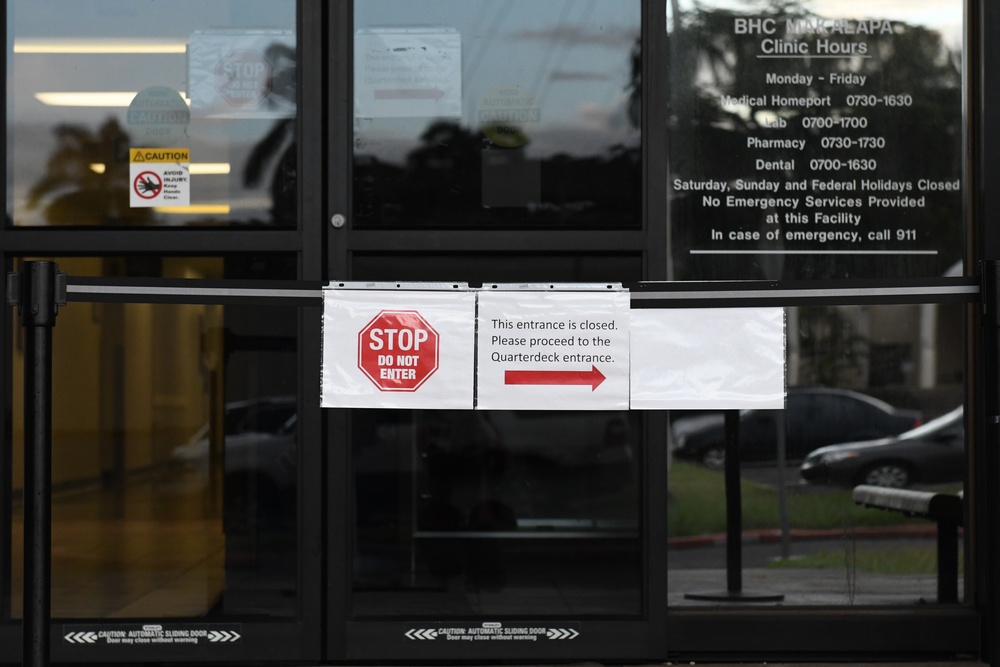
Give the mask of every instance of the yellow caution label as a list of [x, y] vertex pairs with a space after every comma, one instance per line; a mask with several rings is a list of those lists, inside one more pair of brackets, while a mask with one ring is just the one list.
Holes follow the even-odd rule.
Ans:
[[130, 163], [183, 163], [190, 162], [190, 149], [184, 148], [131, 148], [129, 152], [130, 156]]

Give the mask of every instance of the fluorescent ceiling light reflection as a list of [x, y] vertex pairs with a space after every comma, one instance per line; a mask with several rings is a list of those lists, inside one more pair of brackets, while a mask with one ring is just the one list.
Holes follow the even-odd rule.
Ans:
[[[225, 175], [231, 173], [231, 165], [228, 163], [191, 163], [189, 169], [191, 175]], [[91, 163], [89, 166], [92, 171], [99, 174], [103, 174], [106, 169], [106, 165], [102, 163]]]
[[192, 163], [190, 166], [190, 174], [195, 175], [222, 175], [229, 174], [232, 166], [228, 163]]
[[[34, 94], [35, 98], [44, 104], [51, 106], [84, 107], [129, 107], [138, 92], [39, 92]], [[189, 107], [191, 103], [183, 91], [179, 91], [185, 102]]]
[[96, 39], [63, 39], [21, 38], [14, 41], [13, 53], [26, 54], [182, 54], [186, 52], [187, 42], [174, 40]]
[[220, 205], [197, 205], [169, 207], [153, 207], [156, 212], [167, 214], [215, 214], [224, 215], [230, 213], [230, 205], [218, 204]]

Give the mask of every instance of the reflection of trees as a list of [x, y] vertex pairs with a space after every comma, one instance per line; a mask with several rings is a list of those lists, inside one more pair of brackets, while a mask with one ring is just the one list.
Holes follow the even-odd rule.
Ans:
[[[787, 18], [815, 18], [802, 0], [749, 0], [741, 11], [696, 8], [681, 12], [673, 0], [669, 50], [670, 64], [670, 179], [696, 180], [800, 181], [808, 177], [834, 181], [869, 178], [915, 181], [921, 177], [952, 181], [962, 174], [960, 143], [962, 121], [960, 55], [950, 51], [937, 32], [894, 20], [895, 32], [885, 35], [833, 35], [838, 42], [867, 42], [872, 58], [770, 60], [758, 58], [760, 35], [734, 35], [734, 17], [774, 18], [781, 38]], [[687, 248], [728, 247], [710, 238], [711, 229], [759, 231], [782, 227], [765, 220], [777, 211], [704, 206], [704, 192], [675, 192], [671, 205], [672, 234], [675, 247], [675, 279], [876, 277], [881, 276], [941, 275], [962, 256], [961, 196], [927, 194], [927, 208], [852, 209], [863, 214], [862, 229], [915, 228], [920, 235], [918, 248], [939, 250], [937, 257], [786, 256], [782, 258], [689, 256]], [[811, 172], [807, 168], [810, 158], [878, 158], [878, 169], [873, 172]], [[803, 128], [803, 118], [809, 116], [866, 116], [869, 124], [866, 132]], [[876, 152], [856, 147], [833, 152], [820, 146], [821, 136], [884, 136], [887, 148]], [[913, 107], [848, 107], [845, 101], [848, 93], [913, 95]], [[772, 105], [771, 95], [798, 97], [811, 94], [820, 97], [831, 94], [832, 108], [799, 109]], [[807, 138], [806, 150], [756, 149], [747, 147], [747, 138]], [[773, 160], [796, 160], [796, 170], [763, 172], [754, 169], [755, 156]], [[813, 84], [765, 84], [768, 73], [814, 75]], [[865, 87], [831, 84], [830, 72], [866, 75]], [[764, 105], [722, 106], [723, 95], [738, 98], [745, 95], [766, 97]], [[809, 44], [811, 53], [816, 53], [816, 40], [832, 36], [800, 34], [790, 37]], [[865, 249], [900, 247], [893, 241], [866, 243]], [[767, 122], [781, 118], [787, 123], [787, 128], [768, 127]], [[790, 195], [824, 194], [807, 191]]]
[[626, 89], [629, 93], [628, 110], [628, 115], [629, 121], [634, 128], [641, 128], [642, 92], [642, 58], [641, 39], [636, 39], [630, 53], [630, 79]]
[[[265, 137], [253, 147], [246, 164], [243, 175], [244, 183], [249, 187], [256, 187], [264, 180], [267, 170], [271, 169], [270, 187], [272, 200], [272, 222], [277, 225], [295, 226], [297, 218], [297, 174], [296, 117], [279, 119]], [[295, 105], [297, 98], [296, 73], [296, 53], [294, 48], [281, 43], [273, 43], [265, 49], [264, 56], [272, 66], [271, 92], [265, 99], [264, 104], [275, 105], [277, 97]]]
[[[641, 149], [638, 143], [609, 145], [599, 154], [573, 154], [568, 151], [537, 158], [530, 156], [530, 132], [512, 123], [512, 134], [526, 139], [526, 146], [504, 147], [491, 142], [488, 127], [465, 127], [455, 120], [432, 120], [419, 137], [419, 144], [408, 152], [402, 165], [381, 159], [376, 148], [370, 155], [355, 151], [353, 216], [359, 224], [377, 226], [410, 226], [424, 223], [438, 227], [524, 225], [537, 224], [580, 227], [638, 227], [641, 221], [642, 203]], [[630, 74], [622, 89], [628, 94], [626, 116], [632, 128], [639, 129], [642, 91], [641, 45], [638, 39], [628, 55]], [[515, 205], [516, 195], [501, 204], [491, 204], [484, 188], [506, 178], [519, 183], [511, 188], [524, 198]], [[524, 172], [491, 170], [490, 151], [508, 152], [512, 164], [523, 167]], [[391, 125], [393, 120], [370, 119], [363, 132], [381, 121]], [[356, 145], [364, 145], [367, 139], [360, 135]], [[562, 140], [567, 149], [578, 148]]]
[[483, 150], [509, 150], [490, 146], [477, 129], [468, 129], [449, 121], [436, 121], [420, 136], [421, 144], [409, 152], [403, 167], [371, 157], [356, 157], [354, 168], [354, 217], [365, 224], [393, 226], [427, 222], [436, 226], [485, 226], [507, 222], [607, 226], [638, 226], [641, 212], [641, 166], [638, 147], [613, 146], [603, 155], [582, 157], [563, 153], [543, 159], [539, 162], [540, 185], [539, 201], [525, 203], [524, 207], [491, 208], [483, 205], [483, 179], [492, 176], [482, 168]]
[[[143, 225], [152, 222], [152, 210], [147, 208], [130, 208], [129, 138], [114, 118], [110, 118], [94, 132], [82, 126], [65, 124], [55, 127], [56, 147], [48, 159], [45, 175], [29, 189], [26, 203], [28, 210], [42, 207], [45, 218], [52, 225]], [[104, 165], [102, 170], [94, 165]]]
[[454, 209], [460, 211], [478, 206], [478, 184], [469, 178], [469, 171], [479, 160], [481, 141], [473, 134], [466, 131], [457, 124], [446, 121], [438, 121], [431, 124], [420, 137], [421, 145], [410, 152], [399, 183], [401, 187], [399, 197], [401, 206], [408, 214], [421, 218], [433, 216], [435, 211]]
[[834, 306], [800, 307], [798, 333], [801, 356], [806, 362], [798, 370], [800, 383], [835, 387], [848, 386], [862, 375], [869, 353], [869, 342], [864, 336], [854, 333], [852, 325]]

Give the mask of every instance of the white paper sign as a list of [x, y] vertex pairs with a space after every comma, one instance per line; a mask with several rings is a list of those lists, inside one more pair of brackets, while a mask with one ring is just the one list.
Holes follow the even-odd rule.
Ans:
[[783, 308], [638, 309], [631, 311], [631, 409], [783, 409], [785, 392], [785, 337]]
[[322, 391], [321, 407], [457, 409], [471, 409], [473, 405], [475, 321], [475, 294], [467, 291], [417, 291], [359, 290], [326, 288], [324, 292]]
[[555, 409], [598, 410], [627, 409], [629, 386], [629, 297], [625, 292], [594, 293], [578, 292], [483, 291], [479, 296], [478, 337], [477, 406], [482, 409]]
[[296, 50], [295, 35], [291, 31], [244, 29], [222, 29], [193, 32], [188, 49], [189, 81], [188, 93], [193, 114], [200, 118], [294, 118], [296, 111]]
[[461, 35], [451, 28], [361, 29], [355, 36], [355, 117], [360, 118], [426, 117], [458, 117], [462, 114]]

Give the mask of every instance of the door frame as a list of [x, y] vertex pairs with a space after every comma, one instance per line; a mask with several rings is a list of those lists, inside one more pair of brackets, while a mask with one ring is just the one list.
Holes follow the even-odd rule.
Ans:
[[[981, 645], [980, 628], [994, 623], [1000, 610], [1000, 583], [993, 582], [991, 561], [1000, 550], [1000, 492], [985, 493], [987, 479], [1000, 473], [996, 428], [985, 428], [982, 396], [990, 391], [979, 368], [988, 354], [984, 349], [976, 303], [967, 308], [968, 392], [972, 446], [968, 535], [968, 603], [947, 608], [769, 608], [732, 606], [710, 610], [667, 607], [666, 489], [660, 481], [667, 468], [666, 451], [650, 434], [666, 432], [666, 415], [650, 414], [643, 457], [644, 477], [643, 515], [645, 578], [645, 615], [633, 623], [574, 619], [591, 639], [569, 649], [535, 650], [528, 654], [446, 650], [406, 640], [404, 633], [413, 626], [413, 621], [352, 619], [348, 610], [350, 591], [350, 530], [344, 519], [349, 513], [350, 458], [347, 449], [349, 426], [345, 411], [324, 411], [328, 430], [328, 520], [327, 656], [333, 660], [409, 660], [560, 659], [660, 660], [671, 659], [808, 659], [978, 654], [1000, 654], [1000, 637], [989, 648]], [[348, 217], [346, 228], [329, 231], [327, 279], [350, 279], [352, 252], [371, 250], [420, 252], [420, 248], [457, 252], [501, 248], [516, 252], [541, 247], [568, 249], [635, 249], [643, 253], [646, 280], [667, 280], [668, 247], [666, 179], [656, 177], [668, 172], [665, 123], [656, 123], [667, 113], [666, 58], [655, 56], [666, 52], [666, 0], [643, 0], [643, 226], [640, 232], [522, 232], [516, 235], [486, 231], [360, 231], [351, 229], [352, 65], [352, 1], [342, 0], [330, 4], [329, 26], [330, 44], [327, 100], [330, 122], [327, 170], [331, 174], [326, 221], [336, 212]], [[997, 168], [984, 157], [1000, 144], [1000, 131], [986, 120], [996, 114], [1000, 92], [985, 84], [987, 73], [1000, 69], [1000, 48], [986, 26], [1000, 25], [1000, 10], [989, 3], [970, 0], [969, 25], [979, 25], [981, 34], [966, 44], [967, 69], [979, 68], [977, 80], [967, 82], [968, 108], [973, 111], [966, 143], [972, 166], [966, 175], [970, 193], [967, 204], [969, 276], [978, 275], [977, 261], [1000, 256], [1000, 233], [979, 221], [1000, 218], [1000, 195], [974, 185], [994, 181]], [[914, 650], [913, 636], [923, 637], [919, 652]], [[975, 537], [979, 533], [990, 535], [989, 541]]]
[[[351, 483], [350, 426], [346, 410], [324, 410], [329, 458], [327, 464], [328, 565], [326, 654], [329, 660], [525, 660], [644, 660], [668, 653], [662, 628], [666, 625], [666, 490], [661, 481], [667, 472], [667, 416], [660, 412], [647, 414], [642, 461], [642, 523], [645, 589], [642, 615], [634, 620], [563, 619], [581, 632], [572, 642], [524, 642], [525, 647], [474, 646], [470, 643], [414, 642], [404, 634], [415, 627], [413, 619], [376, 620], [351, 618], [349, 610], [351, 590]], [[354, 230], [351, 218], [351, 174], [353, 103], [353, 0], [338, 0], [329, 4], [328, 30], [329, 42], [327, 89], [329, 151], [327, 169], [329, 175], [327, 222], [337, 213], [346, 217], [346, 225], [337, 229], [328, 224], [328, 280], [352, 280], [352, 253], [369, 251], [463, 253], [486, 249], [514, 252], [626, 252], [641, 256], [643, 276], [648, 280], [666, 279], [667, 241], [665, 225], [650, 224], [649, 220], [666, 220], [666, 187], [653, 176], [666, 171], [666, 153], [658, 150], [643, 150], [644, 197], [641, 229], [623, 231], [574, 231]], [[649, 121], [662, 115], [666, 100], [665, 85], [651, 85], [642, 100], [642, 145], [665, 145], [667, 127]], [[642, 0], [642, 39], [644, 44], [665, 33], [665, 0]], [[643, 59], [643, 82], [665, 81], [665, 67], [650, 59]], [[490, 621], [495, 619], [475, 617], [467, 620]], [[535, 619], [550, 625], [553, 618]], [[527, 617], [517, 621], [537, 625]]]

